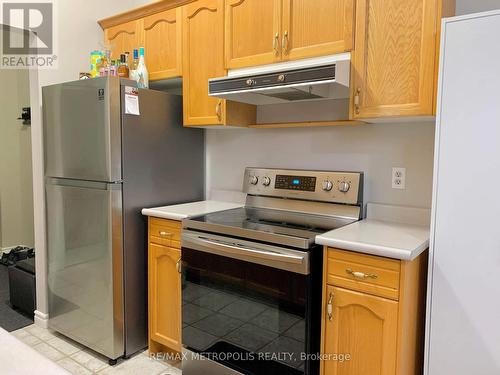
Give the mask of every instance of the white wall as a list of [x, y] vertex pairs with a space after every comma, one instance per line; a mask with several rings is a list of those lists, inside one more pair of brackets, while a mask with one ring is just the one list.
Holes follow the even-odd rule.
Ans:
[[[249, 166], [283, 168], [340, 170], [365, 172], [365, 201], [379, 202], [430, 208], [431, 196], [434, 135], [434, 123], [409, 123], [407, 124], [384, 124], [320, 128], [280, 129], [208, 130], [206, 139], [207, 159], [207, 190], [241, 190], [244, 167]], [[407, 190], [396, 190], [391, 188], [391, 179], [392, 167], [407, 167]]]
[[10, 88], [0, 91], [0, 249], [19, 245], [34, 246], [33, 210], [32, 173], [31, 150], [31, 127], [22, 125], [22, 121], [18, 120], [22, 107], [30, 106], [29, 93], [29, 76], [27, 70], [0, 70], [0, 86]]

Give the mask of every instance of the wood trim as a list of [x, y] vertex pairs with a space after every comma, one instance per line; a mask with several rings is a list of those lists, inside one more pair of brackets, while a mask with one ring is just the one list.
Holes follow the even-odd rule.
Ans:
[[428, 251], [426, 251], [413, 261], [405, 261], [401, 262], [400, 295], [398, 321], [397, 369], [396, 374], [415, 375], [421, 375], [423, 370], [424, 346], [425, 324], [426, 298]]
[[442, 18], [447, 17], [453, 17], [456, 13], [456, 0], [440, 0], [437, 2], [436, 31], [436, 52], [435, 63], [434, 86], [433, 115], [436, 115], [437, 107], [437, 96], [438, 86], [439, 68], [440, 56], [441, 34], [441, 28]]
[[343, 126], [364, 125], [368, 123], [361, 121], [342, 120], [337, 121], [321, 121], [313, 122], [315, 121], [308, 122], [286, 123], [272, 123], [256, 124], [250, 125], [247, 127], [252, 128], [268, 129], [287, 128], [313, 127]]
[[[327, 279], [327, 272], [328, 248], [325, 246], [323, 246], [323, 266], [322, 289], [322, 298], [321, 321], [321, 328], [320, 349], [320, 353], [324, 353], [325, 346], [326, 342], [327, 316], [326, 307], [327, 309], [327, 293], [328, 285], [326, 281]], [[320, 364], [320, 375], [324, 375], [325, 367], [325, 361], [321, 359]]]
[[98, 21], [98, 23], [102, 29], [105, 29], [121, 24], [149, 16], [163, 11], [182, 6], [190, 3], [197, 0], [160, 0], [144, 6], [133, 9], [129, 11], [118, 14]]

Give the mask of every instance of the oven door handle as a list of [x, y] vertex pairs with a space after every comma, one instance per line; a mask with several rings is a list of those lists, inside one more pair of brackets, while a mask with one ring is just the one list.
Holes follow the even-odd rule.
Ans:
[[[308, 265], [306, 261], [307, 253], [303, 255], [297, 255], [278, 252], [271, 247], [268, 247], [268, 250], [255, 248], [245, 245], [226, 242], [218, 239], [214, 240], [198, 234], [183, 233], [182, 242], [182, 246], [188, 248], [243, 260], [247, 260], [259, 264], [273, 266], [276, 268], [280, 268], [306, 274], [309, 272]], [[275, 263], [270, 265], [269, 261]], [[266, 245], [261, 246], [266, 248]]]

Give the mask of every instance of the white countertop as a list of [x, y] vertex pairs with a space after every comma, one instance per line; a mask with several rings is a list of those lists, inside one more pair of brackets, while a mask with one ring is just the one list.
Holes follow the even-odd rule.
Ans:
[[168, 206], [153, 208], [144, 208], [142, 211], [142, 215], [181, 221], [186, 218], [210, 213], [220, 211], [227, 210], [244, 206], [245, 204], [210, 200], [202, 201]]
[[413, 260], [429, 247], [429, 228], [425, 226], [410, 225], [369, 219], [365, 219], [335, 230], [323, 234], [316, 237], [316, 243], [337, 248], [381, 256], [405, 260]]
[[[375, 255], [405, 260], [413, 260], [428, 248], [430, 230], [425, 218], [427, 209], [415, 209], [415, 219], [413, 224], [409, 214], [412, 208], [380, 205], [376, 207], [368, 204], [368, 218], [349, 225], [330, 231], [321, 235], [316, 236], [316, 243], [337, 248]], [[383, 211], [385, 216], [376, 216]], [[392, 215], [386, 215], [389, 211]], [[405, 219], [401, 220], [404, 215]]]

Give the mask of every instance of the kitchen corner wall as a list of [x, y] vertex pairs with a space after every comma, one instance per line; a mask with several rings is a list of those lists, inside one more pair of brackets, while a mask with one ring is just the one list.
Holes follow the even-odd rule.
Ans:
[[[401, 123], [399, 124], [369, 124], [365, 125], [316, 128], [207, 130], [206, 137], [207, 177], [207, 191], [210, 198], [210, 190], [241, 190], [244, 168], [248, 166], [259, 167], [353, 171], [361, 171], [365, 173], [364, 201], [420, 207], [431, 207], [434, 140], [434, 123]], [[406, 190], [391, 189], [392, 167], [407, 167]]]

